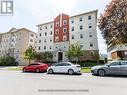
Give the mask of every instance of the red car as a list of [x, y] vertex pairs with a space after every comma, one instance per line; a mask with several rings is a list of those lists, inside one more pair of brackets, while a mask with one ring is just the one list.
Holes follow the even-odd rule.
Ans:
[[23, 72], [31, 71], [32, 72], [43, 72], [47, 71], [48, 65], [43, 63], [33, 63], [29, 65], [24, 67], [23, 70]]

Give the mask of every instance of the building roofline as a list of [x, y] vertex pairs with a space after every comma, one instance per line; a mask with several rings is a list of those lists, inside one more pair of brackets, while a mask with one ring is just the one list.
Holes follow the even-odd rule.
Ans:
[[46, 24], [53, 23], [55, 21], [52, 21], [48, 22], [36, 25], [37, 26], [45, 25]]
[[[70, 18], [82, 15], [89, 14], [89, 13], [98, 12], [98, 9], [95, 10], [83, 13], [76, 15], [68, 17]], [[48, 22], [36, 25], [37, 26], [39, 26], [47, 24], [54, 22], [55, 21], [52, 21]], [[63, 12], [62, 14], [64, 14]]]
[[98, 10], [95, 10], [91, 11], [83, 13], [76, 15], [70, 17], [70, 18], [83, 15], [95, 12], [98, 12]]
[[5, 34], [18, 32], [21, 30], [27, 30], [28, 32], [32, 32], [36, 34], [36, 33], [26, 28], [22, 28], [15, 30], [17, 31], [11, 32], [12, 29], [17, 29], [15, 28], [11, 28], [8, 32], [0, 33], [0, 35], [4, 35]]

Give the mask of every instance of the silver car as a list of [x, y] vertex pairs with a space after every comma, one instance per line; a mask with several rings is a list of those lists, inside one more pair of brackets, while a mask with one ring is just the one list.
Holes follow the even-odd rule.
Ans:
[[92, 67], [91, 70], [92, 74], [95, 74], [100, 76], [111, 75], [127, 75], [127, 61], [115, 61], [108, 63], [104, 65], [100, 65]]

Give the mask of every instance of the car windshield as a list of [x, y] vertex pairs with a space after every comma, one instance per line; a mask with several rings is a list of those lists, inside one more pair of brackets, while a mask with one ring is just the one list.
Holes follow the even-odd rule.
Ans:
[[58, 65], [66, 63], [64, 64], [70, 64], [71, 65], [73, 63], [69, 62], [57, 62], [59, 63], [55, 63], [51, 64], [51, 66], [55, 66]]

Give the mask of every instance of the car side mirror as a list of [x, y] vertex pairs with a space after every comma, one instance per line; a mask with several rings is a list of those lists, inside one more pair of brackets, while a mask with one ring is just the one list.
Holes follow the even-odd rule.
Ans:
[[109, 67], [110, 67], [110, 65], [106, 65]]

